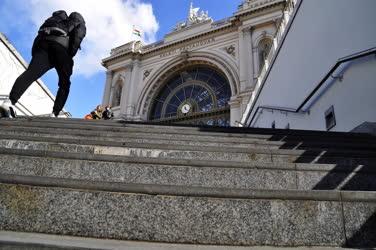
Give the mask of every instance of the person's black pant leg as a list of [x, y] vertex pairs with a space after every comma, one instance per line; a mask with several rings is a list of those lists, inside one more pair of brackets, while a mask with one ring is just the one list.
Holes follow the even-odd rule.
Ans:
[[49, 60], [49, 56], [46, 48], [38, 47], [33, 54], [32, 59], [26, 71], [19, 76], [16, 80], [9, 95], [10, 100], [14, 105], [20, 98], [31, 84], [38, 79], [52, 67]]
[[70, 81], [70, 77], [72, 74], [73, 65], [73, 61], [72, 57], [68, 54], [68, 50], [62, 46], [58, 44], [51, 45], [53, 52], [50, 58], [54, 65], [59, 77], [58, 90], [53, 108], [53, 113], [57, 116], [64, 106], [67, 100], [69, 94], [71, 82]]

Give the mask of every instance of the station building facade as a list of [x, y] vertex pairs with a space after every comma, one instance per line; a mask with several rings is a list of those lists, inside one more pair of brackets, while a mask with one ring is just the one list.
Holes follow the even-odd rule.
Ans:
[[201, 125], [238, 126], [249, 101], [262, 68], [271, 46], [278, 27], [282, 24], [284, 15], [288, 8], [292, 9], [296, 1], [276, 0], [249, 0], [243, 2], [238, 8], [234, 15], [223, 20], [213, 21], [206, 12], [201, 11], [191, 5], [186, 21], [178, 23], [172, 32], [166, 35], [163, 40], [145, 46], [139, 41], [134, 41], [113, 49], [109, 57], [105, 58], [102, 63], [107, 70], [107, 75], [103, 98], [103, 105], [110, 104], [113, 108], [116, 117], [136, 121], [148, 121], [166, 123], [183, 123]]

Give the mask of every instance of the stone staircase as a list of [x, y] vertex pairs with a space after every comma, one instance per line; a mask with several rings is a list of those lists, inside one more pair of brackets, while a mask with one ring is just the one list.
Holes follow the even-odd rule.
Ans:
[[376, 247], [376, 137], [366, 134], [330, 133], [307, 131], [232, 128], [214, 128], [179, 126], [168, 126], [110, 121], [87, 121], [76, 119], [20, 118], [12, 120], [0, 119], [0, 231], [5, 232], [36, 233], [105, 239], [176, 244], [239, 246], [271, 246], [292, 247], [301, 246]]

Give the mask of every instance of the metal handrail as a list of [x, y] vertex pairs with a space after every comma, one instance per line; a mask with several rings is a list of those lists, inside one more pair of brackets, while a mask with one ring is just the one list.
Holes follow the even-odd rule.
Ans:
[[308, 111], [298, 111], [298, 112], [294, 109], [285, 107], [267, 106], [259, 106], [258, 108], [260, 109], [276, 111], [286, 112], [291, 113], [300, 113], [304, 114], [310, 112]]
[[368, 55], [376, 54], [376, 47], [372, 47], [374, 48], [369, 49], [350, 55], [346, 57], [340, 58], [332, 68], [325, 76], [315, 88], [305, 99], [301, 105], [297, 108], [297, 111], [300, 111], [308, 102], [312, 97], [321, 87], [326, 81], [329, 77], [331, 77], [335, 70], [342, 64], [351, 61], [353, 61], [360, 58], [370, 56]]
[[251, 125], [254, 119], [258, 113], [260, 109], [268, 109], [272, 110], [288, 112], [293, 113], [303, 113], [301, 114], [309, 113], [309, 111], [305, 110], [306, 111], [302, 111], [302, 109], [309, 101], [319, 90], [322, 86], [332, 75], [338, 68], [340, 66], [344, 63], [372, 55], [372, 54], [376, 54], [376, 47], [373, 47], [373, 48], [362, 51], [342, 58], [340, 58], [319, 83], [304, 100], [300, 106], [299, 104], [299, 107], [295, 109], [280, 107], [262, 106], [258, 106], [252, 117], [252, 118], [248, 124]]

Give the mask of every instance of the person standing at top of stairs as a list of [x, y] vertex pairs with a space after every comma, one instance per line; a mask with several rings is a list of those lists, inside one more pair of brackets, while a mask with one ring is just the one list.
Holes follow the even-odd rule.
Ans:
[[57, 117], [60, 112], [63, 108], [67, 100], [70, 88], [70, 78], [73, 68], [73, 58], [76, 54], [84, 37], [86, 36], [86, 28], [84, 19], [81, 14], [77, 12], [73, 12], [68, 16], [64, 10], [60, 10], [55, 12], [42, 24], [34, 41], [32, 49], [32, 58], [27, 70], [18, 77], [15, 82], [9, 95], [9, 99], [5, 100], [2, 106], [7, 112], [9, 117], [16, 117], [15, 108], [13, 107], [31, 84], [52, 68], [55, 68], [59, 77], [58, 87], [59, 87], [52, 111], [51, 117]]

